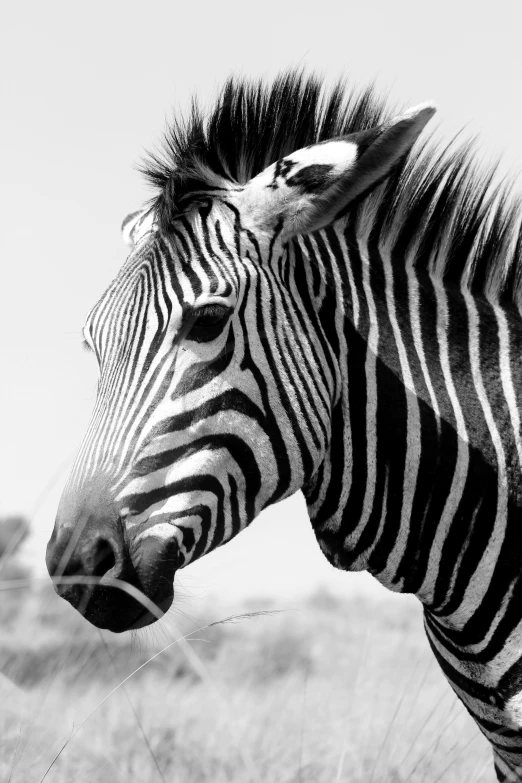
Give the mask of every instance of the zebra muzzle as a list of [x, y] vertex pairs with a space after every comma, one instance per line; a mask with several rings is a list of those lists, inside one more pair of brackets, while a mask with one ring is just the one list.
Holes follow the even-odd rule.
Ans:
[[172, 603], [174, 574], [177, 567], [176, 542], [165, 542], [155, 539], [148, 539], [133, 547], [126, 539], [122, 523], [116, 515], [114, 522], [85, 514], [72, 525], [59, 517], [47, 547], [46, 562], [56, 592], [95, 626], [117, 632], [143, 627], [159, 619]]

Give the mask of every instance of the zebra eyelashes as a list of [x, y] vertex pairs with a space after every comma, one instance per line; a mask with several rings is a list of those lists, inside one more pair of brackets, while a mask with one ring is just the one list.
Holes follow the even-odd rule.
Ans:
[[199, 343], [204, 342], [209, 342], [217, 338], [222, 332], [228, 322], [233, 310], [232, 308], [220, 303], [214, 303], [196, 307], [187, 307], [183, 317], [183, 326], [185, 333], [185, 339], [193, 340]]

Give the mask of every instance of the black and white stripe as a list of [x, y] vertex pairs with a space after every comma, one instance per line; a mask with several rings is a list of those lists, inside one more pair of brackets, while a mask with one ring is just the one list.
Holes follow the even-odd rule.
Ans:
[[[136, 247], [121, 272], [88, 317], [85, 335], [101, 366], [97, 405], [65, 493], [69, 497], [88, 492], [101, 476], [115, 497], [131, 554], [136, 558], [147, 538], [175, 541], [180, 567], [232, 538], [267, 506], [302, 488], [319, 545], [334, 566], [350, 570], [367, 569], [390, 590], [415, 593], [424, 604], [427, 636], [445, 675], [494, 747], [498, 780], [522, 781], [522, 536], [520, 529], [522, 470], [521, 406], [520, 219], [515, 209], [489, 202], [488, 185], [467, 170], [466, 152], [413, 154], [402, 162], [434, 110], [425, 106], [373, 128], [380, 112], [366, 95], [340, 113], [336, 95], [322, 105], [310, 84], [289, 76], [267, 93], [231, 85], [205, 127], [195, 114], [192, 129], [175, 129], [169, 145], [177, 160], [157, 162], [148, 173], [160, 190], [154, 212], [134, 213], [123, 227]], [[277, 133], [292, 114], [291, 136], [260, 149], [247, 134]], [[293, 116], [297, 110], [310, 125], [308, 137]]]

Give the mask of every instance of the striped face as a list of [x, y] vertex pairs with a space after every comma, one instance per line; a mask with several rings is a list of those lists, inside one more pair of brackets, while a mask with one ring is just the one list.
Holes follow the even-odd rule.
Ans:
[[[232, 538], [268, 505], [289, 496], [310, 479], [324, 455], [329, 431], [329, 415], [335, 380], [331, 372], [322, 371], [328, 347], [309, 327], [311, 303], [306, 273], [295, 274], [295, 259], [280, 239], [260, 243], [242, 225], [240, 214], [231, 202], [210, 202], [177, 219], [168, 238], [151, 232], [140, 241], [115, 280], [89, 314], [84, 329], [85, 340], [99, 364], [99, 382], [95, 410], [61, 502], [52, 547], [59, 552], [61, 573], [97, 574], [123, 577], [164, 608], [171, 602], [174, 571]], [[92, 597], [83, 612], [95, 624], [121, 630]], [[59, 538], [98, 552], [96, 563], [88, 552], [75, 558], [72, 546], [59, 546]], [[66, 589], [65, 597], [77, 606], [82, 594]], [[121, 631], [135, 625], [129, 608]]]
[[124, 223], [124, 233], [136, 246], [123, 269], [90, 313], [85, 326], [85, 339], [98, 361], [100, 376], [95, 410], [63, 496], [47, 554], [48, 570], [55, 576], [80, 574], [100, 580], [88, 595], [75, 586], [60, 592], [94, 624], [121, 631], [155, 619], [109, 585], [108, 577], [121, 579], [139, 588], [162, 609], [171, 604], [174, 571], [232, 538], [266, 507], [313, 481], [324, 459], [331, 437], [331, 412], [341, 396], [339, 368], [316, 308], [314, 270], [304, 262], [300, 236], [330, 223], [341, 206], [381, 179], [407, 150], [434, 111], [425, 107], [386, 128], [309, 147], [274, 163], [243, 187], [210, 188], [171, 220], [168, 233], [159, 232], [145, 213], [137, 213]]
[[[241, 227], [239, 215], [223, 202], [202, 207], [177, 220], [168, 239], [155, 234], [138, 246], [113, 284], [89, 314], [84, 337], [98, 359], [100, 374], [97, 405], [70, 482], [79, 493], [101, 474], [108, 477], [110, 491], [135, 551], [148, 539], [174, 541], [179, 567], [231, 538], [266, 506], [294, 492], [311, 476], [323, 453], [327, 427], [329, 390], [317, 385], [317, 361], [322, 349], [314, 335], [302, 328], [309, 305], [308, 290], [288, 290], [293, 277], [292, 260], [280, 243], [273, 244], [269, 258]], [[298, 424], [297, 409], [309, 426]]]

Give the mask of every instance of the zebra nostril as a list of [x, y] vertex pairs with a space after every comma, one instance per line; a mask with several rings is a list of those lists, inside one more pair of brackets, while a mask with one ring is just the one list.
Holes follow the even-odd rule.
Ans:
[[[57, 593], [89, 621], [98, 627], [120, 632], [132, 626], [138, 616], [143, 613], [143, 606], [133, 595], [133, 589], [142, 589], [128, 547], [118, 509], [111, 498], [104, 481], [101, 486], [85, 487], [80, 499], [73, 503], [66, 494], [62, 499], [58, 511], [54, 530], [47, 547], [46, 558], [47, 567]], [[123, 582], [130, 586], [130, 591]]]
[[98, 531], [95, 535], [90, 537], [86, 536], [85, 540], [75, 543], [71, 536], [65, 535], [57, 542], [53, 541], [49, 543], [46, 557], [49, 574], [55, 578], [55, 585], [62, 596], [68, 593], [72, 583], [68, 581], [60, 582], [60, 578], [64, 577], [70, 580], [76, 577], [93, 577], [98, 580], [108, 575], [125, 580], [132, 577], [132, 569], [125, 552], [124, 545], [108, 531]]
[[101, 538], [96, 541], [94, 547], [92, 575], [96, 577], [103, 577], [116, 566], [116, 558], [113, 546], [109, 540]]

